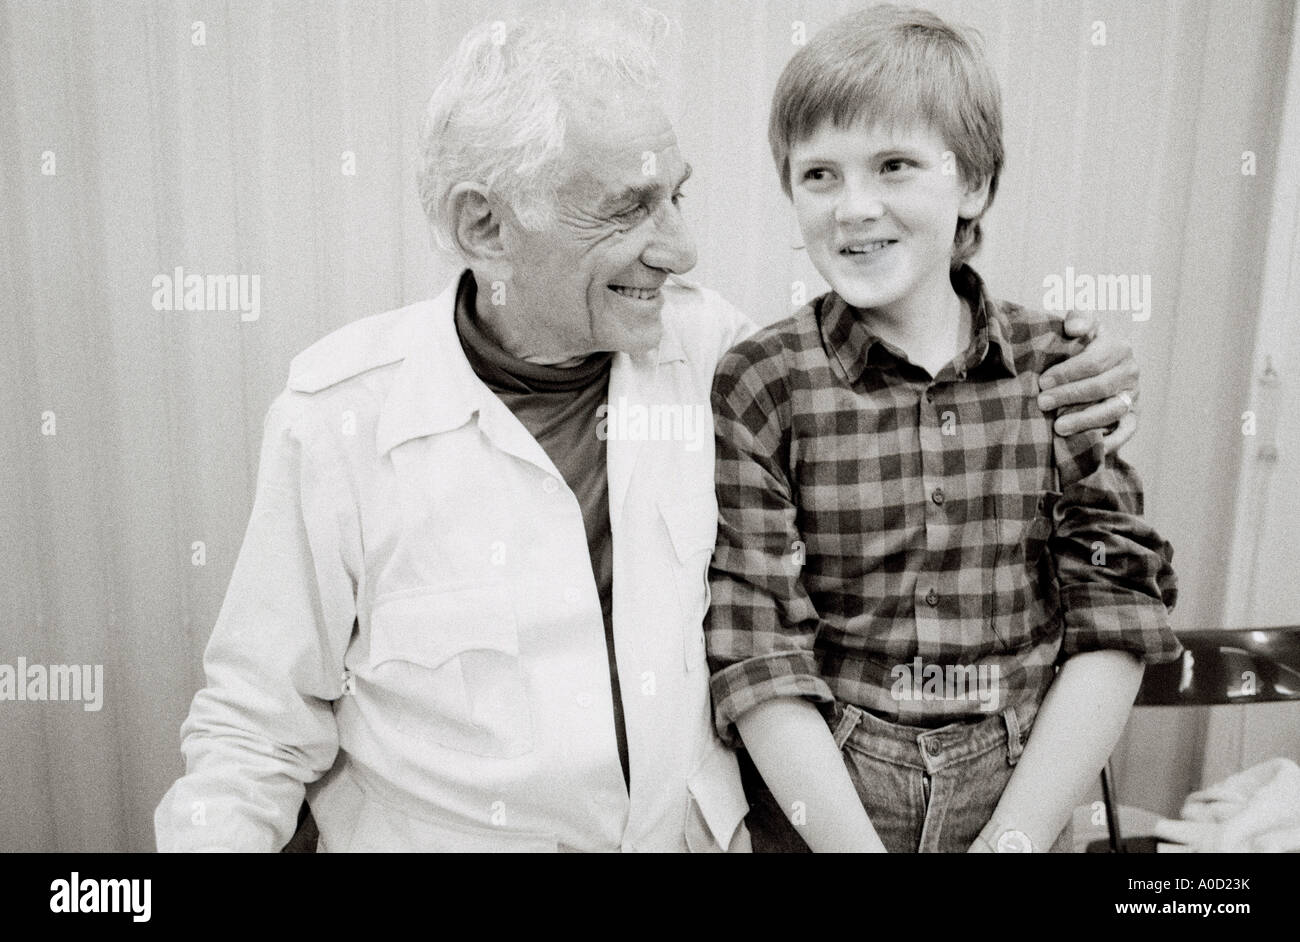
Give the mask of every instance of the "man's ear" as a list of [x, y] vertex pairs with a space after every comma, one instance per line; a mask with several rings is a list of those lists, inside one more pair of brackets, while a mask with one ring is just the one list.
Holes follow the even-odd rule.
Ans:
[[501, 207], [489, 198], [485, 187], [478, 183], [462, 182], [453, 186], [447, 196], [448, 215], [451, 221], [451, 234], [456, 247], [468, 267], [476, 271], [499, 268], [508, 260], [501, 229]]
[[977, 186], [966, 188], [959, 207], [959, 217], [963, 219], [974, 219], [980, 216], [988, 205], [990, 178], [986, 176]]

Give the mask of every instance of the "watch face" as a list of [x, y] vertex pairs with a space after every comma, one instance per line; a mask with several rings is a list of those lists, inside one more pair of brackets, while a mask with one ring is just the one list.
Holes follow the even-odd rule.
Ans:
[[1032, 853], [1032, 844], [1027, 835], [1017, 830], [1008, 830], [999, 835], [996, 846], [997, 853]]

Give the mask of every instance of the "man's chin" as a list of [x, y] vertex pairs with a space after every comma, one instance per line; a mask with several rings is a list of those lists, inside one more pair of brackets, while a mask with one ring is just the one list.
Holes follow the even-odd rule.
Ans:
[[658, 350], [663, 334], [662, 323], [658, 322], [654, 324], [625, 330], [610, 338], [608, 343], [603, 348], [617, 352], [626, 353], [630, 355], [640, 355]]
[[621, 351], [633, 356], [646, 355], [657, 351], [659, 347], [661, 338], [661, 333], [652, 339], [642, 342], [634, 344], [629, 344]]

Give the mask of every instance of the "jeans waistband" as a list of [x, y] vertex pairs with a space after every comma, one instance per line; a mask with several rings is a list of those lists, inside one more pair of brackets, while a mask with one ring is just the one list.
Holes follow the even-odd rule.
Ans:
[[944, 766], [960, 762], [1006, 744], [1009, 764], [1017, 763], [1040, 705], [1030, 699], [974, 722], [956, 722], [935, 728], [902, 725], [881, 718], [850, 704], [834, 703], [829, 720], [837, 747], [843, 748], [846, 744], [884, 760], [934, 773]]

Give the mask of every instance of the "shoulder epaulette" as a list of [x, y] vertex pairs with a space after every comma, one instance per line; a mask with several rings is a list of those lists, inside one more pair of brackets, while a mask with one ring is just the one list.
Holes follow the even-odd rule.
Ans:
[[402, 360], [406, 354], [406, 345], [402, 343], [398, 326], [409, 311], [408, 307], [360, 319], [344, 326], [325, 336], [300, 353], [291, 361], [287, 387], [298, 392], [314, 393], [370, 370]]

